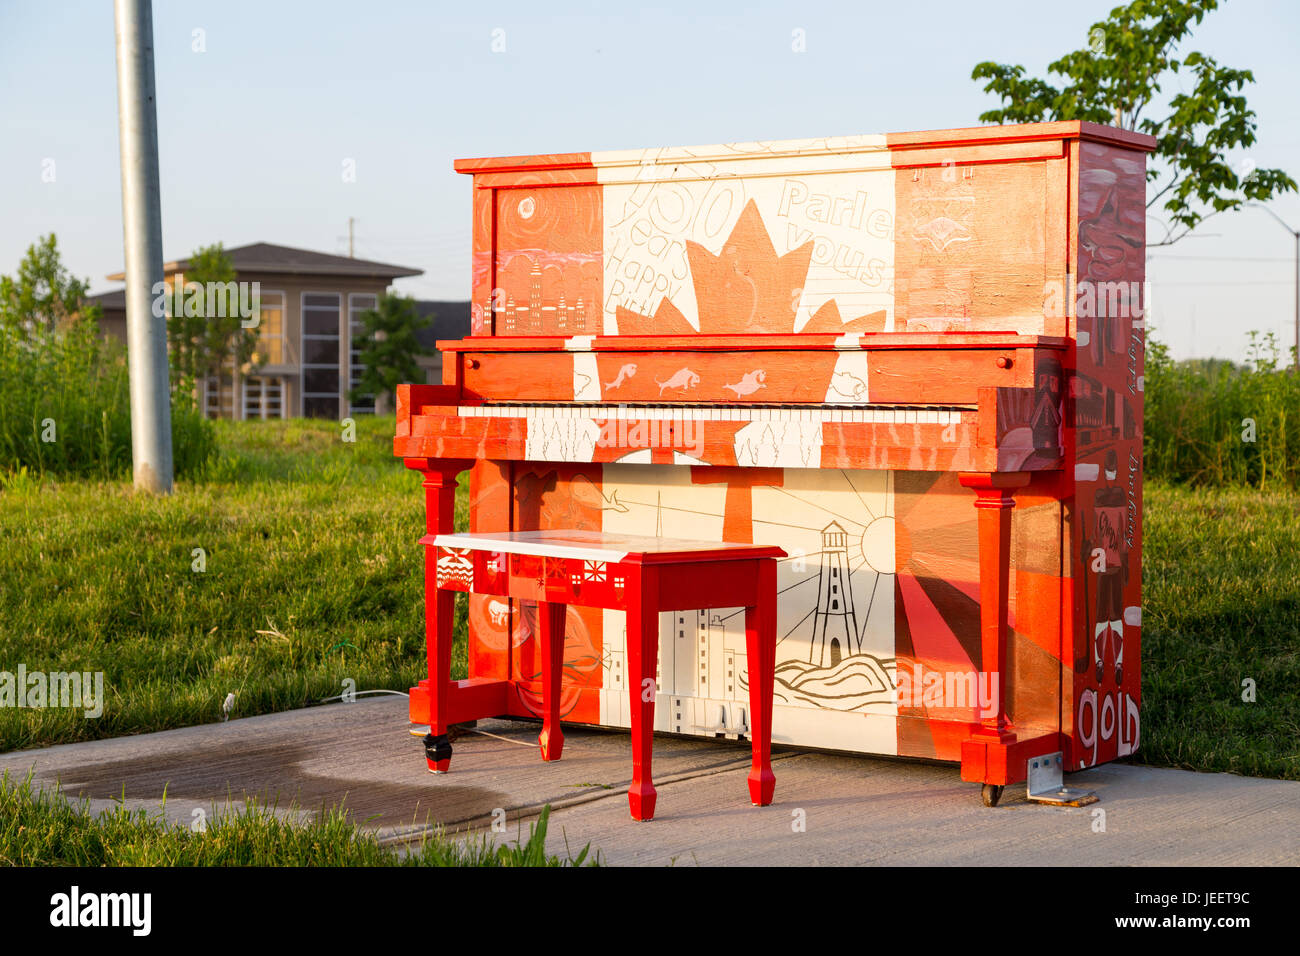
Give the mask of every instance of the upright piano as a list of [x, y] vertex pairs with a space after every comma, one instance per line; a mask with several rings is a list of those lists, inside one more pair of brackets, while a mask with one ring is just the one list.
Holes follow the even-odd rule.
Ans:
[[[468, 339], [443, 343], [443, 384], [400, 387], [394, 452], [425, 479], [428, 535], [451, 532], [457, 479], [468, 471], [469, 531], [579, 529], [779, 545], [790, 555], [781, 565], [773, 743], [960, 762], [962, 778], [995, 787], [1026, 780], [1027, 761], [1060, 751], [1068, 771], [1131, 754], [1139, 743], [1141, 486], [1144, 327], [1145, 157], [1156, 141], [1144, 135], [1080, 121], [823, 139], [463, 160], [455, 168], [473, 177], [472, 328]], [[721, 608], [662, 616], [655, 729], [684, 735], [744, 737], [748, 729], [744, 615]], [[537, 715], [541, 674], [535, 607], [471, 595], [466, 693], [480, 688], [501, 715]], [[619, 612], [568, 608], [561, 715], [570, 723], [629, 725], [624, 622]], [[427, 683], [411, 691], [411, 721], [428, 723]]]

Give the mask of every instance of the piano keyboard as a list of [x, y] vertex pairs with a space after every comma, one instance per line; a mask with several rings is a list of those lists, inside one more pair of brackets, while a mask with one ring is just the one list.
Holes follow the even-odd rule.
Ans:
[[810, 406], [718, 405], [669, 405], [631, 404], [617, 405], [573, 403], [491, 404], [458, 406], [456, 414], [466, 417], [543, 419], [548, 420], [578, 419], [747, 422], [766, 421], [801, 423], [961, 424], [963, 414], [976, 410], [976, 405], [855, 405], [851, 406], [817, 405]]

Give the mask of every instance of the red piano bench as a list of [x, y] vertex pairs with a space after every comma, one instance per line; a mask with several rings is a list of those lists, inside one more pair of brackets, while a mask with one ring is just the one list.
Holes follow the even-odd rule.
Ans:
[[747, 780], [753, 805], [770, 805], [775, 787], [770, 758], [776, 635], [776, 560], [787, 555], [780, 547], [691, 541], [596, 532], [550, 531], [427, 535], [420, 540], [428, 549], [427, 575], [429, 677], [427, 686], [430, 733], [425, 739], [429, 770], [438, 774], [448, 771], [452, 752], [447, 731], [452, 724], [508, 712], [509, 680], [474, 679], [454, 682], [450, 678], [452, 602], [457, 591], [534, 601], [538, 603], [539, 649], [542, 655], [542, 726], [539, 743], [543, 760], [560, 760], [563, 744], [559, 707], [568, 604], [624, 611], [627, 616], [627, 642], [633, 770], [629, 799], [632, 818], [643, 821], [653, 819], [657, 796], [651, 772], [660, 612], [721, 607], [744, 607], [751, 716], [752, 768]]

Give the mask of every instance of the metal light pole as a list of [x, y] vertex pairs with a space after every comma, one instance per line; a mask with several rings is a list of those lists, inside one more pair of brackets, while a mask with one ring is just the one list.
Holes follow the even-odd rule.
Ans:
[[151, 304], [163, 280], [163, 268], [151, 0], [114, 0], [120, 151], [123, 206], [126, 313], [134, 484], [137, 490], [168, 493], [173, 487], [173, 459], [171, 435], [169, 375], [165, 315], [156, 315]]
[[1265, 210], [1288, 231], [1292, 234], [1295, 244], [1295, 275], [1296, 279], [1295, 300], [1295, 335], [1296, 357], [1292, 369], [1293, 374], [1300, 372], [1300, 230], [1294, 229], [1288, 224], [1269, 207], [1258, 203], [1249, 203], [1252, 205]]

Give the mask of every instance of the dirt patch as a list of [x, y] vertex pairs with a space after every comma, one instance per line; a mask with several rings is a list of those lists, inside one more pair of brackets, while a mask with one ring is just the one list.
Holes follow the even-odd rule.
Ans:
[[[319, 751], [298, 743], [244, 746], [226, 741], [182, 752], [90, 763], [42, 776], [50, 782], [57, 778], [67, 796], [100, 799], [126, 798], [158, 802], [164, 798], [224, 806], [226, 802], [256, 799], [258, 803], [315, 811], [344, 806], [359, 824], [375, 827], [434, 822], [449, 824], [490, 815], [494, 808], [508, 806], [506, 794], [493, 790], [456, 785], [451, 776], [408, 784], [319, 774], [303, 769], [302, 764], [321, 755]], [[411, 753], [411, 759], [423, 763], [422, 754]]]

